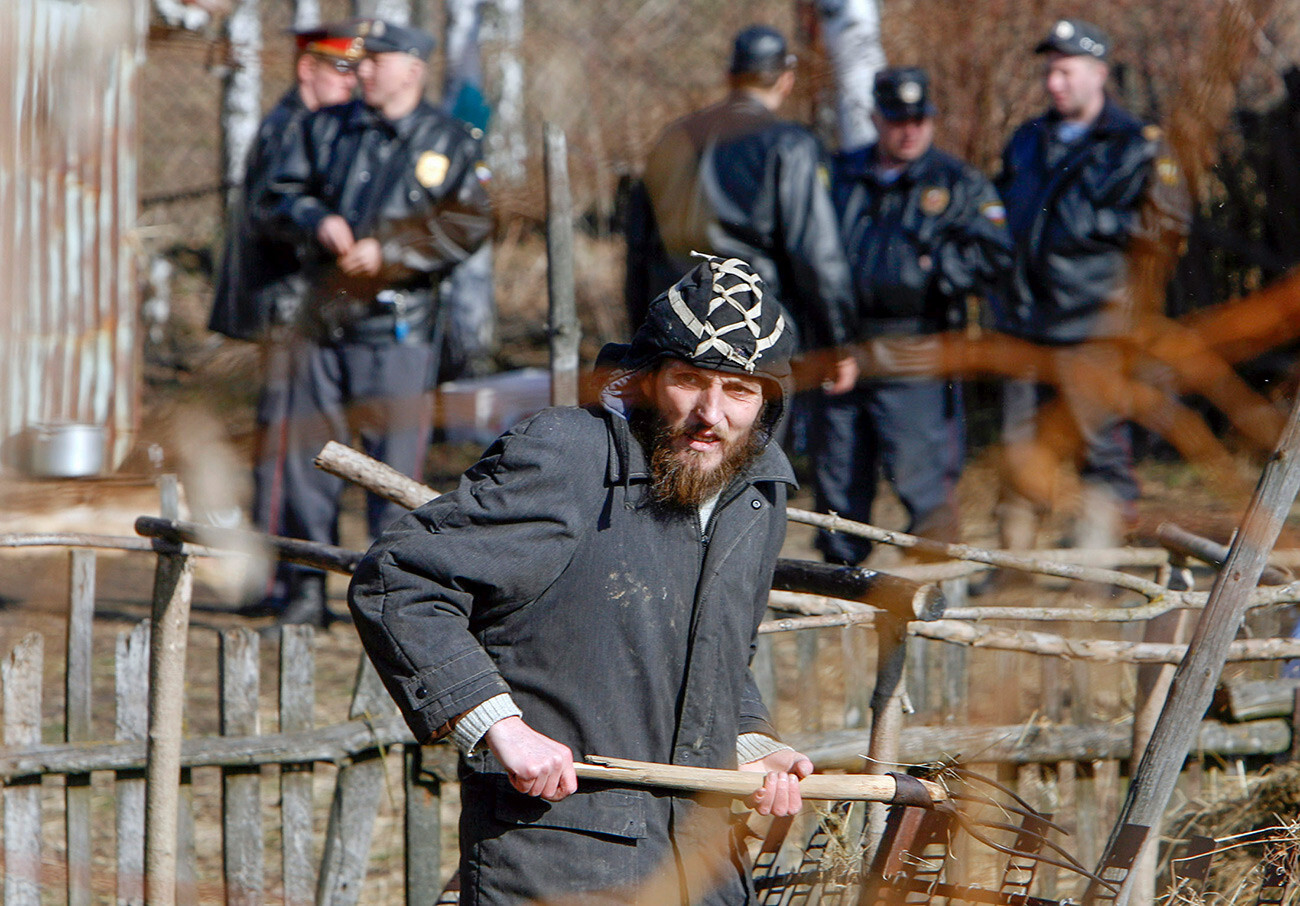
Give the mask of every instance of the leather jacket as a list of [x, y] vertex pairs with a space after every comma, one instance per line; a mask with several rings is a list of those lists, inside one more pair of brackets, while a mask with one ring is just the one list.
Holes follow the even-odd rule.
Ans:
[[[320, 110], [304, 119], [257, 209], [267, 232], [298, 243], [310, 289], [298, 327], [325, 341], [351, 340], [375, 343], [428, 340], [433, 332], [438, 281], [482, 244], [490, 232], [492, 221], [479, 142], [464, 125], [424, 101], [399, 121], [390, 122], [360, 100]], [[331, 213], [343, 216], [357, 239], [373, 237], [382, 245], [383, 266], [375, 278], [347, 278], [315, 238], [318, 224]]]
[[298, 88], [286, 93], [260, 124], [254, 145], [250, 152], [240, 199], [231, 208], [209, 324], [209, 329], [235, 339], [252, 340], [260, 338], [270, 326], [290, 323], [304, 292], [296, 250], [292, 242], [263, 236], [254, 228], [251, 216], [285, 150], [286, 145], [304, 117], [310, 112], [302, 100]]
[[860, 338], [938, 333], [965, 324], [967, 294], [985, 292], [1010, 267], [1012, 246], [1001, 201], [987, 179], [975, 169], [932, 147], [902, 170], [893, 181], [882, 180], [875, 167], [876, 145], [836, 157], [832, 188], [854, 280]]
[[1083, 136], [1068, 145], [1054, 137], [1061, 120], [1054, 112], [1025, 123], [1013, 135], [1004, 151], [1002, 171], [995, 183], [1007, 208], [1008, 224], [1016, 242], [1016, 259], [1005, 301], [996, 311], [999, 327], [1008, 333], [1043, 343], [1065, 344], [1124, 333], [1131, 301], [1126, 294], [1127, 258], [1135, 242], [1159, 243], [1171, 232], [1185, 234], [1190, 220], [1190, 202], [1181, 171], [1161, 140], [1159, 128], [1144, 124], [1108, 99], [1097, 119]]
[[689, 257], [692, 251], [739, 258], [749, 263], [793, 315], [803, 350], [839, 346], [851, 339], [851, 292], [847, 263], [840, 243], [828, 187], [828, 170], [821, 145], [808, 129], [780, 118], [746, 93], [734, 93], [722, 101], [669, 125], [649, 156], [642, 186], [633, 189], [627, 212], [628, 257], [626, 295], [632, 330], [641, 323], [650, 302], [697, 263]]

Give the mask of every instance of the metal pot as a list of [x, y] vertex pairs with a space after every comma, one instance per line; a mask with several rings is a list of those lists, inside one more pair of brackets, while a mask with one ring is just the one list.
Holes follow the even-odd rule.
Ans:
[[104, 470], [106, 450], [106, 429], [102, 426], [72, 423], [31, 425], [27, 430], [25, 441], [24, 471], [33, 477], [56, 478], [88, 477], [100, 474]]

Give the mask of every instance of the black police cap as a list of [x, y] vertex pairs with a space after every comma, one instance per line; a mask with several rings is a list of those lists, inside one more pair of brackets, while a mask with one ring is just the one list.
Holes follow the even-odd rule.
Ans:
[[427, 59], [436, 46], [436, 40], [429, 34], [419, 29], [395, 24], [381, 19], [372, 19], [360, 24], [359, 29], [364, 41], [364, 46], [367, 53], [401, 52], [422, 59]]
[[1069, 56], [1088, 56], [1104, 61], [1108, 59], [1110, 52], [1110, 39], [1098, 26], [1083, 20], [1066, 18], [1056, 22], [1049, 33], [1035, 48], [1035, 53], [1057, 52]]
[[936, 109], [930, 97], [929, 80], [926, 70], [916, 67], [889, 67], [879, 71], [874, 78], [873, 97], [878, 113], [887, 120], [899, 120], [934, 116]]
[[766, 25], [752, 25], [739, 32], [735, 37], [729, 71], [733, 75], [777, 72], [794, 66], [795, 58], [788, 51], [785, 37], [778, 31]]

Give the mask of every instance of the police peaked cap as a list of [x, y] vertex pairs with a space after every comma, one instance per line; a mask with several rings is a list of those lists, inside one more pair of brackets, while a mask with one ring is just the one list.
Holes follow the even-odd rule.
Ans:
[[1050, 32], [1035, 48], [1035, 53], [1045, 53], [1054, 51], [1069, 56], [1088, 56], [1104, 61], [1108, 59], [1110, 52], [1110, 41], [1105, 32], [1095, 25], [1080, 19], [1061, 19], [1056, 22]]
[[874, 77], [873, 97], [877, 110], [887, 120], [900, 120], [919, 117], [929, 117], [935, 115], [936, 109], [930, 97], [929, 78], [925, 70], [915, 67], [891, 67], [880, 70]]
[[766, 25], [752, 25], [739, 32], [735, 37], [729, 71], [733, 75], [778, 72], [792, 67], [795, 62], [794, 56], [788, 52], [785, 37], [778, 31]]
[[299, 53], [307, 53], [347, 60], [355, 60], [360, 58], [364, 53], [357, 20], [327, 23], [319, 26], [294, 31], [296, 47]]
[[399, 25], [380, 19], [364, 20], [360, 28], [366, 52], [371, 54], [394, 52], [405, 53], [422, 60], [427, 59], [437, 45], [433, 36], [420, 29]]

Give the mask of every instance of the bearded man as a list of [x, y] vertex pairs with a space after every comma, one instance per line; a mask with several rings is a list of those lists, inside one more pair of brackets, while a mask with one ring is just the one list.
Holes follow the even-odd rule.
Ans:
[[[740, 904], [754, 899], [743, 849], [728, 832], [729, 806], [672, 793], [578, 783], [572, 760], [594, 754], [697, 767], [743, 769], [768, 775], [752, 803], [761, 814], [791, 815], [801, 808], [798, 779], [812, 772], [810, 760], [779, 742], [748, 666], [785, 530], [786, 495], [794, 473], [772, 436], [785, 407], [792, 339], [786, 314], [750, 267], [738, 259], [707, 258], [656, 300], [629, 346], [604, 349], [601, 361], [617, 364], [597, 406], [547, 409], [497, 440], [454, 490], [397, 521], [371, 548], [355, 574], [348, 598], [364, 645], [418, 741], [429, 742], [450, 734], [462, 753], [461, 903], [492, 904], [563, 898], [565, 902], [635, 903], [656, 880], [655, 902]], [[715, 848], [725, 840], [726, 855], [704, 872], [691, 870], [696, 852]], [[665, 877], [674, 899], [662, 899]]]

